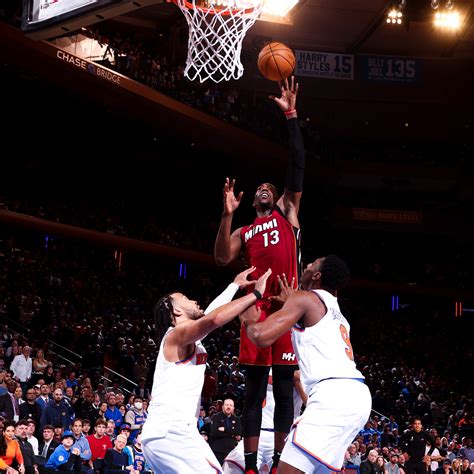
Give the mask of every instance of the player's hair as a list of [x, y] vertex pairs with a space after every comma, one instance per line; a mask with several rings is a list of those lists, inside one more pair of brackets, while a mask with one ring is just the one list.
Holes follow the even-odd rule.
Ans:
[[331, 254], [325, 257], [322, 263], [321, 272], [321, 276], [322, 288], [332, 293], [345, 287], [349, 280], [349, 270], [346, 263], [336, 255]]
[[153, 309], [155, 330], [158, 341], [162, 341], [161, 340], [169, 327], [174, 326], [172, 295], [174, 293], [168, 293], [159, 299], [155, 305]]

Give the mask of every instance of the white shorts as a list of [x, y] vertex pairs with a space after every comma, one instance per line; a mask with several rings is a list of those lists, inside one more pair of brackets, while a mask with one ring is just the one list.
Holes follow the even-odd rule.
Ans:
[[[260, 473], [269, 472], [271, 466], [274, 453], [274, 432], [272, 431], [261, 430], [260, 435], [257, 457], [257, 466]], [[244, 473], [245, 469], [244, 449], [243, 440], [241, 440], [237, 445], [226, 457], [223, 463], [223, 470], [224, 474], [240, 474]]]
[[371, 396], [368, 387], [362, 382], [355, 379], [335, 379], [323, 380], [313, 387], [307, 406], [303, 414], [294, 424], [285, 444], [280, 460], [308, 474], [313, 473], [324, 474], [335, 471], [340, 471], [343, 465], [344, 457], [347, 448], [368, 420], [371, 409]]
[[191, 423], [183, 422], [174, 422], [165, 429], [160, 429], [159, 437], [149, 438], [142, 441], [144, 454], [147, 462], [151, 467], [154, 474], [194, 474], [198, 472], [205, 474], [222, 474], [222, 468], [208, 444], [204, 439], [197, 429], [196, 422]]

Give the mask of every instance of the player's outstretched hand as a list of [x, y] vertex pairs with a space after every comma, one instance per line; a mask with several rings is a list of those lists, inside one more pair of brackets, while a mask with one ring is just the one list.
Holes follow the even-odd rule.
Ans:
[[256, 281], [248, 280], [248, 276], [255, 271], [256, 267], [252, 266], [238, 274], [235, 278], [233, 282], [234, 283], [238, 285], [240, 289], [242, 289], [246, 287], [255, 283], [255, 282]]
[[234, 189], [235, 183], [235, 179], [230, 180], [227, 176], [224, 186], [223, 191], [224, 210], [224, 214], [228, 215], [232, 215], [239, 205], [243, 195], [243, 190], [235, 197]]
[[280, 295], [272, 296], [268, 298], [282, 305], [294, 291], [297, 291], [297, 286], [295, 276], [289, 283], [287, 279], [286, 274], [282, 274], [282, 276], [278, 275], [277, 277], [280, 289]]
[[295, 82], [294, 76], [291, 76], [290, 80], [286, 79], [282, 82], [279, 82], [279, 86], [281, 91], [281, 96], [277, 97], [273, 95], [270, 95], [269, 98], [275, 102], [284, 113], [296, 110], [296, 99], [299, 87], [298, 83]]
[[265, 273], [261, 275], [257, 281], [255, 283], [255, 290], [259, 291], [262, 296], [265, 292], [267, 279], [268, 279], [272, 272], [273, 271], [269, 268]]

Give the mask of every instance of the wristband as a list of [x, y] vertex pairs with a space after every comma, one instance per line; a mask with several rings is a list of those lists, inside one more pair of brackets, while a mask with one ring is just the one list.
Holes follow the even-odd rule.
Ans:
[[287, 116], [290, 115], [291, 115], [296, 113], [296, 109], [291, 109], [293, 110], [289, 110], [283, 113]]
[[255, 289], [252, 293], [256, 296], [257, 300], [261, 300], [262, 299], [262, 295], [259, 291]]

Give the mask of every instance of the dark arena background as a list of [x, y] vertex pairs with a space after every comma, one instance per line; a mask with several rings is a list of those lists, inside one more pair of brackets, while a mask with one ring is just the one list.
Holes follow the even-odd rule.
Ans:
[[[350, 325], [357, 366], [363, 372], [373, 398], [373, 414], [359, 440], [366, 448], [395, 448], [412, 415], [422, 416], [424, 428], [438, 434], [445, 456], [472, 453], [464, 438], [472, 436], [474, 276], [474, 135], [472, 79], [474, 75], [474, 1], [455, 1], [452, 8], [426, 0], [391, 2], [384, 0], [307, 0], [296, 5], [283, 21], [258, 21], [245, 36], [242, 52], [243, 78], [228, 82], [191, 82], [183, 76], [187, 47], [187, 23], [173, 3], [121, 2], [118, 9], [84, 11], [81, 16], [67, 15], [35, 29], [22, 27], [29, 1], [0, 4], [0, 102], [1, 106], [0, 235], [0, 399], [7, 391], [11, 363], [26, 345], [35, 361], [41, 350], [52, 369], [37, 369], [16, 394], [21, 409], [38, 380], [62, 390], [72, 418], [97, 418], [99, 405], [114, 391], [125, 418], [132, 395], [149, 397], [157, 354], [152, 315], [153, 304], [168, 291], [180, 289], [204, 306], [222, 291], [244, 265], [243, 259], [226, 268], [215, 265], [212, 251], [222, 211], [222, 188], [226, 177], [236, 178], [236, 191], [244, 190], [243, 200], [234, 218], [233, 229], [254, 220], [253, 197], [257, 185], [268, 180], [283, 192], [288, 151], [285, 117], [267, 96], [279, 93], [278, 85], [263, 78], [257, 70], [257, 56], [264, 43], [281, 40], [296, 53], [299, 89], [297, 108], [306, 148], [306, 169], [300, 213], [303, 264], [333, 252], [349, 263], [351, 284], [337, 296]], [[204, 427], [227, 395], [235, 398], [236, 414], [242, 413], [244, 376], [238, 365], [239, 320], [212, 333], [205, 342], [209, 357], [202, 399], [205, 410]], [[434, 24], [435, 13], [457, 11], [457, 23]], [[42, 413], [36, 412], [36, 436], [41, 438]], [[393, 8], [401, 24], [387, 21]], [[96, 406], [84, 399], [91, 389]]]

